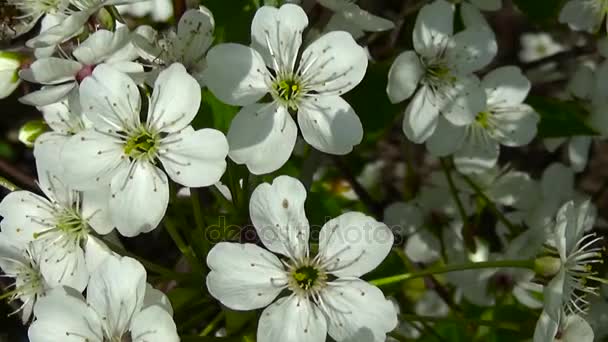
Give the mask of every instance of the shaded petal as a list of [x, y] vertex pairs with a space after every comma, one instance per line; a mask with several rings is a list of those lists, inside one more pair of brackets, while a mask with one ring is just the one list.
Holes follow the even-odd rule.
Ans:
[[147, 120], [149, 126], [159, 131], [169, 133], [173, 133], [185, 128], [194, 118], [198, 112], [201, 101], [201, 89], [197, 81], [191, 76], [187, 72], [183, 65], [178, 63], [174, 63], [166, 69], [161, 71], [154, 84], [154, 88], [150, 104], [149, 114]]
[[516, 147], [527, 145], [533, 140], [537, 133], [537, 126], [540, 120], [540, 116], [535, 112], [533, 108], [525, 104], [521, 104], [510, 107], [497, 109], [493, 114], [495, 122], [495, 135], [500, 144], [505, 146]]
[[559, 328], [559, 324], [558, 321], [554, 320], [543, 310], [536, 325], [533, 338], [533, 342], [541, 342], [554, 341]]
[[372, 14], [362, 9], [354, 3], [349, 3], [339, 11], [339, 15], [343, 16], [348, 22], [364, 31], [371, 32], [380, 32], [393, 29], [395, 26], [393, 22], [384, 18]]
[[359, 45], [355, 41], [350, 34], [342, 31], [333, 31], [322, 36], [306, 48], [302, 54], [300, 65], [299, 69], [304, 80], [302, 81], [303, 87], [324, 95], [340, 95], [349, 91], [359, 84], [364, 77], [367, 69], [368, 61], [368, 56], [364, 49]]
[[25, 191], [14, 191], [5, 196], [0, 203], [0, 216], [2, 216], [2, 221], [0, 221], [0, 226], [3, 234], [11, 240], [20, 242], [24, 245], [29, 242], [34, 240], [34, 234], [42, 232], [50, 228], [49, 224], [54, 223], [54, 212], [53, 208], [48, 200], [31, 192]]
[[576, 172], [582, 172], [585, 168], [587, 164], [590, 148], [592, 142], [592, 138], [587, 136], [573, 136], [570, 141], [568, 145], [568, 155], [572, 168]]
[[492, 29], [488, 23], [486, 19], [479, 9], [472, 5], [466, 2], [462, 2], [460, 7], [461, 17], [465, 28], [474, 28], [482, 30], [487, 30], [491, 31]]
[[173, 309], [170, 301], [168, 297], [161, 291], [156, 289], [148, 283], [146, 285], [146, 290], [142, 310], [152, 306], [156, 306], [166, 311], [171, 317], [173, 314]]
[[19, 76], [27, 82], [53, 85], [71, 81], [75, 79], [75, 76], [82, 67], [82, 64], [76, 61], [54, 57], [49, 57], [36, 60], [30, 65], [29, 69], [24, 69], [19, 72]]
[[391, 102], [396, 103], [401, 102], [412, 96], [417, 87], [420, 80], [424, 73], [423, 67], [417, 54], [413, 51], [406, 51], [398, 56], [393, 63], [389, 71], [387, 89], [387, 93]]
[[485, 93], [481, 87], [479, 79], [473, 75], [466, 76], [468, 77], [459, 78], [452, 84], [437, 91], [437, 95], [439, 99], [440, 106], [440, 110], [446, 119], [455, 125], [467, 125], [473, 122], [477, 114], [485, 109], [486, 105], [486, 100]]
[[402, 127], [404, 133], [409, 140], [415, 143], [421, 143], [427, 140], [432, 135], [436, 128], [440, 109], [437, 103], [437, 99], [429, 88], [425, 86], [418, 90], [412, 101], [408, 105], [406, 109]]
[[383, 223], [377, 221], [373, 218], [358, 212], [348, 212], [328, 221], [321, 229], [319, 240], [319, 255], [328, 272], [338, 277], [358, 277], [375, 269], [386, 257], [390, 251], [394, 240], [393, 232]]
[[416, 52], [426, 57], [434, 57], [441, 49], [452, 35], [453, 31], [454, 9], [453, 5], [443, 0], [438, 0], [426, 5], [419, 11], [413, 31], [413, 44]]
[[288, 176], [279, 176], [273, 180], [272, 184], [266, 183], [260, 184], [252, 193], [249, 206], [251, 220], [263, 244], [271, 251], [296, 259], [308, 254], [309, 224], [305, 214], [304, 205], [306, 198], [306, 190], [300, 181]]
[[350, 153], [355, 145], [359, 144], [363, 137], [363, 127], [358, 117], [351, 106], [345, 100], [338, 96], [319, 96], [310, 101], [302, 102], [299, 108], [298, 115], [298, 123], [304, 138], [308, 143], [320, 151], [331, 154], [342, 155]]
[[82, 192], [81, 199], [81, 215], [85, 218], [96, 233], [103, 235], [110, 233], [114, 227], [111, 217], [109, 208], [110, 190], [110, 186], [103, 186], [87, 190]]
[[32, 92], [19, 98], [20, 102], [28, 105], [37, 106], [42, 106], [58, 102], [66, 98], [68, 94], [78, 87], [78, 85], [75, 81], [64, 84], [53, 86], [46, 86], [37, 91]]
[[128, 27], [120, 27], [114, 32], [106, 30], [99, 30], [90, 35], [87, 39], [78, 46], [72, 53], [77, 60], [87, 65], [92, 65], [100, 63], [112, 54], [126, 45], [130, 42], [130, 33]]
[[485, 191], [486, 196], [496, 203], [521, 209], [530, 209], [540, 201], [540, 190], [538, 185], [527, 173], [515, 171], [511, 171], [501, 176], [496, 180], [494, 182], [489, 189]]
[[[89, 280], [89, 274], [86, 263], [83, 250], [77, 245], [65, 245], [63, 240], [55, 240], [59, 243], [53, 243], [53, 240], [48, 240], [44, 239], [40, 241], [46, 243], [41, 255], [40, 271], [49, 286], [54, 287], [62, 285], [68, 286], [81, 292], [85, 289]], [[59, 233], [56, 237], [59, 238]]]
[[208, 51], [207, 58], [207, 67], [202, 75], [205, 83], [215, 96], [223, 102], [233, 105], [245, 106], [256, 102], [262, 98], [269, 90], [267, 86], [267, 81], [270, 77], [263, 60], [258, 52], [246, 46], [230, 43], [217, 45]]
[[324, 303], [329, 313], [329, 335], [336, 341], [347, 341], [363, 334], [374, 338], [367, 341], [381, 342], [385, 341], [387, 333], [395, 328], [398, 324], [396, 311], [391, 301], [387, 300], [381, 290], [359, 279], [348, 280], [344, 279], [338, 279], [321, 294]]
[[42, 48], [56, 45], [78, 34], [83, 28], [90, 15], [98, 9], [96, 8], [86, 10], [77, 12], [60, 21], [57, 25], [53, 26], [46, 30], [39, 33], [39, 35], [27, 41], [26, 46], [33, 48]]
[[393, 233], [403, 236], [412, 234], [423, 225], [424, 218], [422, 213], [416, 205], [410, 203], [400, 202], [395, 202], [384, 209], [383, 221]]
[[118, 257], [118, 255], [113, 252], [99, 239], [89, 234], [84, 247], [86, 264], [90, 274], [97, 272], [98, 267], [103, 264], [108, 257]]
[[550, 318], [555, 321], [559, 323], [559, 315], [561, 314], [564, 302], [564, 294], [565, 281], [566, 274], [564, 269], [560, 269], [559, 273], [546, 285], [543, 292], [544, 296], [544, 307], [545, 311]]
[[176, 47], [182, 56], [184, 64], [191, 65], [198, 63], [204, 58], [205, 54], [213, 41], [213, 33], [215, 24], [213, 15], [205, 6], [200, 6], [199, 8], [186, 11], [182, 16], [178, 24], [177, 32], [178, 42]]
[[507, 66], [498, 68], [485, 75], [482, 81], [482, 86], [486, 93], [488, 106], [498, 106], [503, 107], [514, 106], [522, 104], [530, 91], [531, 85], [530, 81], [524, 76], [519, 68], [514, 66]]
[[499, 10], [502, 6], [502, 0], [470, 0], [471, 3], [480, 9], [486, 11], [495, 11]]
[[159, 306], [151, 306], [139, 312], [134, 316], [130, 326], [131, 337], [133, 342], [179, 342], [180, 339], [177, 333], [177, 328], [170, 314]]
[[256, 175], [269, 173], [275, 171], [285, 164], [291, 155], [297, 138], [297, 126], [285, 108], [280, 106], [255, 104], [243, 108], [233, 119], [227, 135], [230, 148], [229, 157], [238, 164], [246, 164], [249, 171]]
[[426, 146], [428, 150], [432, 155], [440, 157], [446, 156], [452, 154], [460, 149], [465, 139], [467, 130], [466, 126], [457, 126], [452, 124], [443, 117], [439, 117], [435, 131], [433, 133], [426, 142]]
[[498, 142], [489, 137], [485, 132], [480, 129], [474, 128], [470, 128], [473, 130], [478, 129], [477, 133], [473, 132], [469, 133], [462, 147], [454, 156], [454, 162], [456, 167], [460, 172], [467, 173], [482, 173], [496, 165], [500, 150]]
[[257, 333], [257, 342], [274, 342], [278, 341], [301, 342], [317, 342], [326, 340], [327, 330], [327, 324], [326, 319], [321, 310], [308, 300], [293, 296], [281, 298], [262, 312], [258, 326]]
[[590, 33], [597, 32], [600, 28], [606, 12], [598, 7], [596, 0], [570, 0], [563, 6], [559, 16], [559, 22], [567, 24], [572, 30], [581, 31], [586, 31]]
[[110, 213], [114, 224], [121, 235], [131, 237], [155, 229], [163, 218], [166, 211], [169, 199], [169, 186], [166, 174], [155, 166], [145, 161], [137, 161], [132, 163], [130, 167], [121, 169], [111, 181], [111, 190], [112, 194], [109, 203]]
[[433, 263], [441, 257], [441, 243], [437, 237], [425, 229], [421, 229], [420, 231], [410, 237], [407, 241], [404, 247], [404, 251], [409, 258], [414, 262], [428, 264]]
[[562, 335], [561, 339], [565, 342], [590, 342], [594, 341], [594, 334], [593, 330], [587, 321], [581, 317], [577, 315], [571, 315], [566, 317]]
[[206, 282], [209, 293], [224, 305], [235, 310], [252, 310], [264, 307], [270, 304], [286, 286], [287, 282], [286, 273], [280, 260], [273, 254], [254, 244], [244, 244], [221, 242], [212, 248], [207, 257], [207, 264], [211, 271], [207, 277]]
[[496, 39], [492, 31], [474, 27], [457, 33], [450, 42], [446, 51], [446, 58], [455, 70], [465, 75], [479, 70], [489, 64], [495, 57], [498, 49]]
[[213, 129], [202, 129], [195, 132], [190, 126], [177, 134], [166, 136], [170, 142], [161, 144], [159, 152], [159, 157], [165, 170], [171, 179], [180, 184], [190, 187], [198, 187], [209, 186], [219, 181], [221, 177], [226, 169], [226, 157], [228, 153], [228, 143], [225, 136], [220, 131]]

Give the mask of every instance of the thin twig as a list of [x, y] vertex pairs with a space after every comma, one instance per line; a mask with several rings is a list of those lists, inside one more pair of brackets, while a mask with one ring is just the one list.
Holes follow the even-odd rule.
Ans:
[[372, 214], [378, 218], [382, 218], [382, 209], [379, 203], [376, 202], [367, 191], [359, 182], [344, 161], [338, 156], [331, 156], [336, 166], [344, 176], [348, 180], [352, 187], [355, 192], [361, 200], [368, 208]]

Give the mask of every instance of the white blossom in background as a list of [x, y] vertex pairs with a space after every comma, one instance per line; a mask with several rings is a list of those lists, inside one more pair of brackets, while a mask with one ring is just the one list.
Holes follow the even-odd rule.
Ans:
[[[318, 255], [311, 256], [308, 244], [310, 229], [304, 210], [306, 191], [297, 179], [281, 175], [270, 184], [266, 183], [259, 186], [253, 192], [249, 206], [251, 218], [259, 237], [268, 251], [256, 245], [221, 242], [213, 247], [207, 258], [207, 263], [211, 271], [207, 277], [207, 287], [211, 295], [233, 310], [253, 310], [266, 307], [261, 315], [257, 332], [257, 342], [292, 341], [323, 342], [328, 334], [336, 341], [353, 340], [384, 342], [386, 334], [397, 326], [397, 316], [392, 303], [384, 297], [381, 290], [358, 278], [376, 268], [390, 251], [393, 241], [393, 234], [385, 225], [362, 213], [350, 212], [328, 221], [321, 230]], [[276, 299], [285, 290], [289, 295]]]
[[605, 94], [608, 90], [608, 62], [606, 61], [597, 67], [589, 63], [581, 64], [576, 71], [569, 83], [567, 89], [570, 95], [573, 99], [578, 101], [587, 109], [588, 113], [584, 120], [588, 126], [599, 134], [598, 136], [589, 136], [581, 135], [572, 137], [568, 139], [564, 138], [559, 138], [545, 139], [545, 145], [550, 151], [554, 151], [561, 145], [567, 142], [567, 155], [573, 170], [576, 172], [581, 172], [586, 168], [590, 150], [593, 140], [605, 140], [608, 136], [608, 101]]
[[[460, 4], [461, 17], [466, 28], [477, 28], [486, 30], [493, 34], [492, 30], [486, 19], [481, 11], [499, 11], [502, 7], [502, 0], [472, 0], [464, 1], [460, 0], [461, 6]], [[457, 4], [459, 1], [456, 1]]]
[[138, 63], [131, 61], [138, 57], [130, 45], [130, 33], [128, 27], [122, 27], [113, 32], [105, 30], [99, 30], [91, 35], [72, 52], [74, 59], [55, 57], [40, 58], [33, 62], [30, 67], [19, 72], [21, 78], [29, 82], [43, 84], [43, 88], [19, 98], [22, 103], [38, 106], [48, 105], [62, 100], [72, 92], [77, 90], [80, 83], [93, 72], [97, 65], [104, 63], [109, 64], [121, 71], [128, 73], [137, 73], [143, 71], [143, 67]]
[[406, 108], [403, 124], [403, 130], [408, 139], [416, 143], [422, 143], [430, 137], [438, 126], [440, 117], [457, 126], [465, 126], [475, 121], [476, 114], [485, 110], [486, 98], [479, 79], [473, 73], [487, 65], [496, 56], [497, 46], [493, 33], [472, 27], [453, 35], [454, 6], [443, 0], [437, 0], [423, 7], [418, 15], [413, 33], [414, 51], [407, 51], [398, 56], [389, 71], [387, 91], [390, 100], [394, 103], [402, 102], [416, 93]]
[[[102, 64], [95, 69], [92, 74], [83, 81], [80, 87], [81, 106], [86, 116], [92, 123], [92, 127], [76, 134], [65, 144], [61, 156], [62, 163], [72, 166], [65, 169], [65, 178], [68, 184], [79, 190], [93, 189], [103, 187], [110, 191], [109, 210], [113, 225], [123, 236], [132, 236], [153, 230], [164, 217], [169, 198], [169, 186], [167, 175], [178, 184], [190, 187], [209, 186], [217, 182], [225, 171], [228, 146], [225, 136], [215, 129], [203, 129], [195, 131], [189, 124], [197, 114], [201, 101], [201, 94], [199, 85], [180, 64], [174, 64], [160, 73], [155, 83], [145, 119], [140, 119], [141, 99], [137, 86], [131, 78], [107, 65]], [[157, 167], [160, 161], [164, 170]]]
[[[23, 245], [36, 242], [40, 246], [37, 252], [40, 257], [39, 266], [46, 279], [52, 280], [54, 285], [66, 285], [81, 291], [87, 286], [90, 272], [94, 270], [108, 250], [103, 243], [92, 235], [93, 230], [100, 234], [108, 234], [113, 227], [109, 217], [108, 205], [108, 193], [103, 191], [93, 191], [81, 192], [72, 190], [50, 172], [38, 160], [39, 185], [46, 198], [27, 191], [15, 191], [8, 194], [0, 203], [0, 216], [4, 217], [0, 224], [1, 232], [13, 241], [17, 241]], [[56, 163], [58, 154], [44, 159]], [[54, 280], [53, 275], [59, 278]]]
[[[345, 32], [339, 31], [327, 33], [306, 48], [298, 62], [298, 55], [302, 41], [302, 33], [309, 23], [304, 11], [298, 5], [286, 4], [278, 8], [264, 6], [257, 11], [252, 23], [252, 47], [235, 44], [223, 44], [213, 47], [207, 55], [208, 66], [204, 75], [206, 85], [223, 102], [244, 107], [233, 120], [227, 136], [230, 143], [230, 157], [238, 164], [246, 164], [252, 174], [265, 174], [279, 169], [290, 157], [295, 145], [298, 129], [291, 115], [296, 115], [304, 140], [318, 150], [326, 153], [341, 155], [349, 153], [362, 139], [363, 133], [361, 122], [351, 106], [340, 96], [354, 88], [364, 77], [368, 62], [366, 52]], [[269, 103], [258, 103], [267, 93], [273, 98]]]
[[155, 22], [165, 22], [173, 16], [173, 5], [171, 0], [152, 0], [148, 1], [142, 1], [131, 4], [117, 6], [117, 8], [121, 14], [126, 14], [138, 17], [150, 16]]
[[426, 146], [430, 153], [436, 156], [445, 156], [454, 154], [454, 162], [457, 169], [464, 173], [480, 173], [495, 166], [498, 160], [501, 145], [512, 147], [517, 147], [526, 145], [536, 136], [538, 123], [541, 117], [528, 105], [523, 103], [529, 92], [531, 84], [518, 68], [508, 66], [496, 69], [485, 76], [481, 83], [486, 95], [486, 101], [485, 108], [479, 111], [471, 123], [463, 125], [455, 125], [442, 116], [438, 118], [436, 128], [426, 142]]
[[[35, 302], [46, 293], [51, 286], [40, 269], [41, 258], [39, 253], [40, 245], [28, 244], [24, 245], [19, 241], [12, 240], [3, 230], [0, 234], [0, 268], [3, 273], [3, 278], [14, 279], [14, 282], [6, 289], [9, 301], [21, 300], [22, 304], [13, 314], [20, 312], [22, 322], [25, 324], [30, 320]], [[50, 280], [58, 281], [62, 274], [55, 274], [49, 272], [45, 275], [52, 277]], [[57, 281], [53, 284], [57, 285]]]
[[356, 39], [361, 38], [367, 32], [380, 32], [393, 29], [395, 25], [392, 21], [374, 15], [362, 9], [352, 0], [316, 0], [319, 4], [333, 11], [334, 13], [325, 27], [325, 31], [345, 31], [350, 33]]
[[22, 65], [21, 58], [16, 54], [6, 51], [0, 51], [0, 99], [3, 99], [11, 95], [16, 88], [20, 85], [21, 81], [19, 78], [18, 72]]
[[581, 316], [574, 314], [568, 315], [562, 311], [559, 322], [553, 321], [547, 312], [543, 311], [536, 326], [534, 333], [533, 342], [594, 342], [594, 331], [586, 320]]
[[[43, 4], [49, 4], [60, 3], [65, 4], [61, 11], [46, 11], [53, 15], [57, 16], [62, 20], [53, 20], [54, 25], [50, 25], [36, 36], [30, 39], [26, 42], [26, 46], [32, 48], [45, 48], [55, 46], [81, 33], [89, 17], [103, 7], [142, 1], [145, 0], [71, 0], [67, 1], [63, 0], [56, 0], [59, 2], [50, 1], [26, 0], [24, 1], [16, 0], [14, 1], [23, 3], [26, 10], [30, 9], [34, 11]], [[71, 9], [76, 8], [76, 10]]]
[[41, 17], [44, 21], [45, 16], [50, 15], [62, 14], [66, 12], [70, 4], [70, 0], [54, 0], [50, 1], [32, 0], [6, 0], [5, 3], [10, 6], [14, 6], [16, 10], [20, 12], [20, 13], [17, 19], [24, 23], [24, 27], [20, 30], [20, 34], [30, 31], [36, 24]]
[[[141, 56], [152, 63], [152, 64], [161, 68], [165, 68], [174, 63], [181, 63], [192, 76], [198, 81], [201, 86], [204, 86], [202, 74], [207, 65], [206, 60], [206, 54], [213, 41], [213, 33], [215, 25], [214, 19], [212, 13], [206, 8], [202, 6], [198, 9], [191, 9], [185, 12], [178, 23], [177, 31], [170, 31], [168, 34], [160, 36], [154, 31], [147, 38], [144, 34], [134, 35], [134, 44], [139, 48]], [[157, 74], [159, 69], [152, 71]]]
[[608, 3], [604, 0], [570, 0], [566, 2], [559, 15], [559, 22], [566, 24], [573, 30], [580, 31], [585, 31], [591, 33], [599, 31], [608, 11]]
[[92, 275], [86, 293], [86, 301], [80, 294], [60, 289], [54, 290], [37, 302], [34, 309], [36, 319], [29, 327], [28, 334], [30, 342], [75, 341], [104, 342], [115, 341], [148, 342], [152, 341], [175, 342], [179, 341], [169, 302], [163, 294], [146, 283], [146, 271], [140, 263], [131, 258], [110, 256], [106, 259]]
[[565, 47], [560, 43], [554, 40], [550, 34], [545, 32], [539, 32], [535, 33], [525, 33], [520, 36], [521, 50], [519, 53], [519, 59], [524, 62], [531, 62], [556, 54], [565, 50]]

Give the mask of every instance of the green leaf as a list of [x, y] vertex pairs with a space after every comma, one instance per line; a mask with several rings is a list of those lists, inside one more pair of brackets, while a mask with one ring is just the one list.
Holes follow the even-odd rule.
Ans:
[[216, 43], [227, 42], [239, 43], [248, 45], [250, 40], [250, 25], [257, 7], [253, 0], [230, 0], [228, 6], [226, 0], [204, 0], [200, 3], [206, 7], [213, 13], [216, 25], [214, 36]]
[[214, 96], [212, 92], [205, 88], [202, 93], [202, 103], [196, 118], [193, 120], [192, 125], [195, 129], [208, 128], [215, 128], [226, 134], [230, 126], [231, 121], [239, 110], [239, 107], [231, 106], [222, 102]]
[[599, 135], [584, 121], [589, 114], [588, 111], [575, 101], [563, 101], [546, 97], [530, 96], [526, 102], [534, 108], [541, 118], [538, 128], [538, 136], [544, 138], [567, 137], [585, 135]]
[[557, 18], [562, 7], [566, 0], [514, 0], [515, 5], [525, 14], [531, 19], [538, 21], [545, 22]]

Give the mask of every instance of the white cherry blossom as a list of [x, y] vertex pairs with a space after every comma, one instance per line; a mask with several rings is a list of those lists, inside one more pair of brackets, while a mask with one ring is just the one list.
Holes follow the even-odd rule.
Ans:
[[590, 33], [594, 33], [599, 31], [608, 11], [608, 0], [568, 0], [562, 9], [559, 16], [559, 21], [568, 25], [572, 30], [581, 31], [586, 31]]
[[325, 28], [326, 31], [337, 31], [342, 30], [351, 33], [355, 39], [362, 37], [365, 32], [380, 32], [390, 30], [394, 28], [394, 22], [374, 15], [362, 9], [357, 5], [355, 0], [317, 0], [318, 3], [334, 12], [333, 16], [330, 19]]

